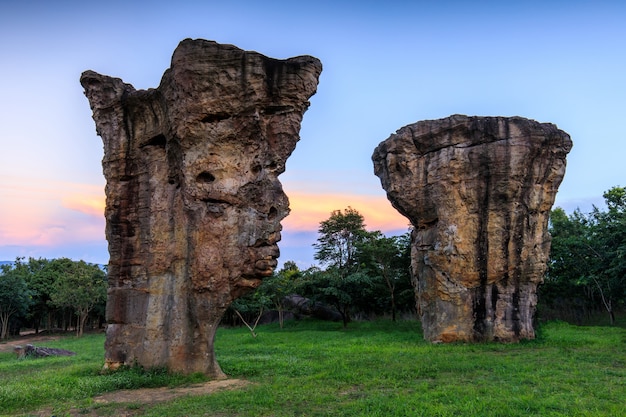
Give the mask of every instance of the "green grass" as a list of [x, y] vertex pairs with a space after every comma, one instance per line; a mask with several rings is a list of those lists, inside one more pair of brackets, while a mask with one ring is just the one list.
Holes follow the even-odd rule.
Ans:
[[76, 356], [68, 357], [30, 358], [18, 360], [13, 353], [0, 353], [0, 416], [16, 414], [45, 407], [54, 410], [63, 410], [73, 407], [86, 407], [92, 404], [91, 397], [108, 391], [146, 387], [175, 386], [204, 380], [203, 376], [195, 375], [189, 376], [169, 375], [162, 369], [146, 371], [139, 369], [129, 369], [105, 375], [101, 375], [104, 353], [104, 334], [82, 336], [82, 338], [68, 337], [52, 342], [45, 342], [46, 347], [59, 347], [77, 352]]
[[111, 415], [128, 414], [154, 416], [521, 416], [626, 416], [626, 329], [605, 327], [579, 327], [557, 322], [544, 324], [538, 340], [514, 344], [467, 344], [433, 345], [423, 341], [419, 323], [408, 321], [396, 323], [381, 321], [351, 323], [345, 331], [340, 324], [311, 321], [289, 322], [282, 331], [276, 325], [260, 326], [255, 340], [246, 329], [219, 329], [216, 342], [218, 361], [229, 376], [250, 381], [248, 387], [196, 397], [184, 397], [162, 404], [116, 404], [103, 407], [93, 403], [91, 396], [116, 389], [155, 386], [179, 386], [204, 380], [199, 376], [172, 376], [160, 371], [146, 372], [134, 369], [107, 375], [99, 375], [103, 354], [103, 335], [67, 338], [50, 345], [80, 352], [76, 357], [17, 361], [12, 354], [0, 354], [0, 415], [19, 415], [45, 408], [61, 416], [73, 407], [91, 415]]

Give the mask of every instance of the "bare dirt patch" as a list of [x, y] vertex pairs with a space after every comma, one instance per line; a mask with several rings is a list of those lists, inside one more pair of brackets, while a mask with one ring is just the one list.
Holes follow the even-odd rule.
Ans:
[[93, 398], [96, 404], [119, 403], [128, 403], [151, 404], [162, 402], [169, 401], [182, 396], [206, 395], [222, 389], [235, 389], [243, 387], [249, 384], [248, 381], [237, 379], [227, 379], [223, 380], [217, 380], [191, 386], [174, 388], [166, 388], [168, 387], [144, 389], [124, 390], [110, 392]]
[[[164, 387], [113, 391], [93, 398], [94, 404], [86, 408], [73, 408], [68, 411], [64, 411], [63, 415], [74, 417], [98, 417], [103, 416], [130, 417], [141, 416], [150, 405], [173, 400], [180, 397], [191, 396], [209, 395], [220, 390], [232, 390], [241, 388], [251, 384], [247, 381], [238, 379], [211, 380], [205, 383], [184, 387], [170, 388]], [[47, 417], [56, 415], [53, 409], [48, 408], [29, 413], [28, 416]]]

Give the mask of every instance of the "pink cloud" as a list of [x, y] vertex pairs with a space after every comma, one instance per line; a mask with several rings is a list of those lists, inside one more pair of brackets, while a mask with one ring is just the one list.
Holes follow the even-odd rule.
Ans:
[[47, 180], [35, 180], [0, 177], [0, 192], [3, 197], [0, 201], [0, 237], [2, 245], [28, 245], [51, 246], [74, 242], [89, 242], [104, 240], [104, 228], [103, 205], [104, 197], [103, 187], [97, 185]]

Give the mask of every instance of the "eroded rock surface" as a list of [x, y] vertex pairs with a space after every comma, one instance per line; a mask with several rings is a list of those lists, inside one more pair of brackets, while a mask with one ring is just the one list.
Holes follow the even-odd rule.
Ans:
[[536, 288], [543, 280], [550, 244], [547, 224], [556, 193], [565, 173], [566, 157], [572, 146], [569, 135], [553, 125], [517, 117], [471, 117], [455, 115], [444, 119], [423, 121], [403, 127], [377, 147], [372, 157], [375, 171], [393, 206], [411, 221], [414, 228], [412, 235], [412, 272], [425, 338], [432, 341], [514, 341], [534, 338], [533, 317], [536, 306]]
[[104, 143], [103, 169], [106, 180], [106, 235], [109, 245], [106, 353], [106, 368], [137, 364], [147, 367], [166, 367], [173, 371], [186, 373], [201, 372], [216, 377], [224, 376], [214, 356], [213, 342], [216, 328], [225, 310], [234, 299], [257, 287], [265, 276], [271, 275], [277, 263], [280, 222], [288, 213], [288, 200], [277, 177], [285, 170], [285, 162], [296, 146], [302, 118], [317, 87], [322, 64], [316, 58], [304, 56], [280, 60], [210, 41], [186, 39], [179, 44], [158, 88], [138, 91], [121, 80], [89, 71], [82, 73], [81, 82], [92, 109], [97, 131]]

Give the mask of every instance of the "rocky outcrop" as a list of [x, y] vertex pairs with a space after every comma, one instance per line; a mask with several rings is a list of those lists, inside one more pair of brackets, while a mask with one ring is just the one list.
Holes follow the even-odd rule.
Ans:
[[33, 357], [40, 358], [38, 357], [61, 356], [73, 356], [77, 353], [70, 351], [66, 350], [57, 348], [39, 347], [34, 346], [31, 344], [26, 344], [25, 347], [19, 346], [14, 347], [14, 351], [18, 359], [23, 359], [27, 357]]
[[394, 207], [410, 220], [414, 229], [412, 233], [412, 272], [425, 338], [432, 341], [514, 341], [534, 338], [533, 317], [536, 306], [536, 288], [543, 280], [551, 240], [547, 228], [549, 215], [556, 193], [565, 173], [566, 157], [572, 146], [569, 135], [554, 126], [518, 117], [471, 117], [455, 115], [444, 119], [424, 121], [403, 127], [380, 144], [373, 153], [374, 170]]
[[320, 320], [333, 321], [342, 321], [342, 316], [337, 310], [323, 304], [297, 294], [291, 294], [283, 298], [283, 303], [285, 308], [291, 310], [298, 317], [306, 316], [315, 318]]
[[186, 39], [179, 44], [158, 88], [138, 91], [121, 80], [87, 71], [82, 74], [81, 82], [92, 109], [97, 131], [104, 143], [103, 169], [106, 180], [106, 235], [109, 245], [106, 353], [106, 368], [137, 364], [146, 367], [166, 367], [173, 371], [186, 373], [201, 372], [214, 377], [224, 376], [214, 356], [213, 341], [218, 323], [232, 300], [257, 287], [264, 277], [272, 274], [279, 254], [280, 222], [288, 213], [288, 200], [277, 177], [285, 170], [285, 162], [296, 146], [302, 118], [317, 87], [322, 64], [316, 58], [304, 56], [280, 60], [210, 41]]

